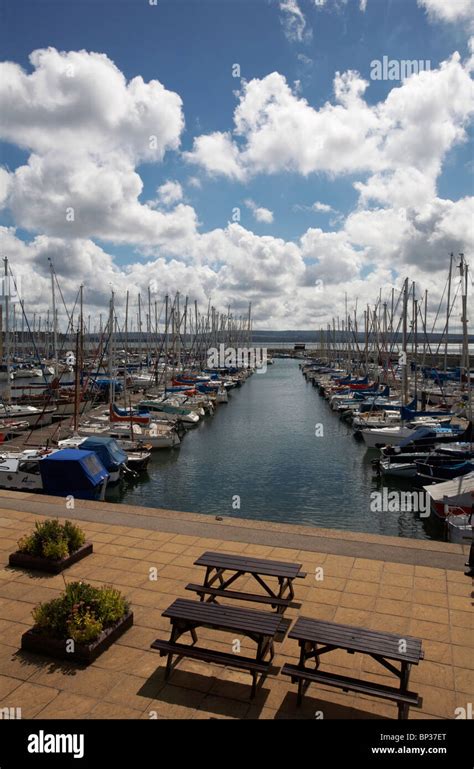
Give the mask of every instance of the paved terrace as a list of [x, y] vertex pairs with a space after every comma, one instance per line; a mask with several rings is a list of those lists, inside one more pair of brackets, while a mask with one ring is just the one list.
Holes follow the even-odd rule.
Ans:
[[[215, 517], [122, 505], [77, 501], [75, 510], [66, 510], [63, 499], [0, 491], [0, 707], [21, 707], [23, 718], [149, 718], [152, 712], [156, 718], [313, 718], [321, 710], [325, 718], [396, 718], [396, 706], [382, 700], [311, 685], [301, 709], [296, 710], [295, 686], [282, 676], [268, 677], [254, 701], [249, 700], [250, 676], [245, 672], [183, 659], [166, 684], [163, 677], [165, 660], [148, 648], [155, 637], [168, 638], [170, 624], [160, 614], [177, 596], [194, 597], [183, 588], [190, 581], [202, 581], [203, 571], [192, 562], [206, 549], [301, 562], [309, 576], [296, 584], [296, 596], [303, 604], [299, 612], [306, 616], [423, 638], [425, 660], [412, 668], [410, 687], [423, 696], [423, 710], [410, 709], [410, 718], [454, 718], [456, 710], [474, 699], [474, 636], [472, 632], [472, 581], [463, 575], [467, 547], [442, 543], [408, 540], [363, 534]], [[108, 583], [119, 587], [132, 603], [135, 625], [87, 669], [19, 651], [21, 634], [32, 625], [31, 608], [60, 594], [65, 582], [80, 578], [97, 585]], [[80, 521], [93, 544], [95, 553], [56, 577], [8, 568], [8, 554], [15, 550], [18, 538], [31, 530], [36, 519], [54, 516]], [[323, 669], [342, 674], [357, 675], [393, 686], [394, 678], [369, 658], [340, 651], [326, 656]], [[288, 638], [276, 647], [275, 665], [296, 661], [297, 644]], [[201, 629], [199, 638], [218, 649], [229, 651], [232, 637]], [[149, 568], [158, 567], [158, 581], [149, 581]], [[323, 567], [324, 579], [316, 582], [315, 568]], [[242, 653], [252, 643], [242, 639]], [[285, 616], [297, 617], [297, 610], [289, 610]]]

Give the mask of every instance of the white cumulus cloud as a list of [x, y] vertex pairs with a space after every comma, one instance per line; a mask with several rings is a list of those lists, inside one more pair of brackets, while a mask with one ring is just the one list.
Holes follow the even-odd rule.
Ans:
[[425, 8], [431, 18], [437, 19], [448, 22], [453, 22], [465, 20], [473, 20], [474, 16], [474, 9], [473, 0], [418, 0], [418, 5]]
[[266, 208], [258, 206], [252, 199], [245, 200], [245, 204], [252, 212], [256, 221], [269, 224], [273, 222], [274, 218], [273, 212]]

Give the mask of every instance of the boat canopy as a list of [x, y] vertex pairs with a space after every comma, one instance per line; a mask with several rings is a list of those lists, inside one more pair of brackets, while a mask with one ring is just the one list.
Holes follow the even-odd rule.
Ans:
[[117, 469], [127, 461], [127, 456], [114, 438], [106, 436], [90, 436], [80, 444], [80, 450], [87, 450], [95, 452], [106, 469], [108, 471]]
[[108, 477], [108, 473], [99, 458], [94, 452], [77, 449], [62, 449], [41, 460], [39, 464], [44, 491], [53, 495], [73, 495], [79, 498], [89, 498], [95, 491]]
[[399, 447], [403, 447], [417, 440], [424, 438], [433, 437], [436, 435], [435, 431], [431, 428], [425, 427], [421, 427], [399, 442]]

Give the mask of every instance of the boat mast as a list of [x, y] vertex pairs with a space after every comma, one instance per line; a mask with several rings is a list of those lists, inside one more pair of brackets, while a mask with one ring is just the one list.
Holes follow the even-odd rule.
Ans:
[[147, 339], [146, 343], [147, 357], [147, 366], [149, 366], [151, 358], [151, 347], [150, 349], [151, 341], [151, 330], [152, 326], [151, 311], [151, 292], [150, 285], [148, 285], [148, 303], [147, 326]]
[[139, 291], [138, 296], [138, 316], [137, 320], [138, 326], [138, 345], [140, 365], [140, 372], [142, 368], [142, 341], [143, 343], [142, 334], [142, 327], [141, 304], [141, 294]]
[[249, 302], [248, 311], [247, 332], [247, 346], [250, 347], [251, 345], [251, 302]]
[[427, 330], [427, 319], [428, 297], [428, 291], [426, 288], [425, 292], [424, 311], [424, 319], [423, 324], [424, 328], [423, 343], [423, 355], [422, 364], [424, 368], [426, 364], [426, 352]]
[[[414, 363], [415, 367], [414, 376], [414, 396], [417, 401], [418, 385], [418, 326], [417, 322], [418, 312], [418, 299], [414, 298], [414, 303], [413, 312], [414, 316], [413, 320], [414, 354]], [[413, 283], [413, 291], [415, 291], [415, 283]]]
[[113, 343], [114, 321], [114, 292], [112, 291], [110, 302], [109, 315], [109, 339], [108, 362], [109, 392], [109, 406], [111, 407], [114, 401], [115, 389], [113, 378]]
[[75, 378], [74, 401], [74, 410], [73, 433], [77, 435], [78, 425], [79, 399], [80, 379], [80, 374], [82, 366], [82, 345], [83, 323], [83, 286], [81, 283], [80, 290], [80, 305], [79, 324], [76, 339], [75, 366]]
[[6, 375], [7, 377], [4, 400], [9, 404], [11, 400], [11, 363], [9, 321], [9, 314], [10, 310], [9, 303], [9, 289], [8, 266], [8, 257], [4, 257], [5, 277], [5, 348], [6, 370]]
[[177, 358], [177, 367], [178, 375], [181, 371], [181, 345], [180, 332], [181, 326], [180, 303], [180, 295], [178, 290], [176, 297], [176, 305], [177, 325], [175, 325], [176, 337], [176, 346], [177, 350], [176, 354]]
[[125, 353], [124, 360], [125, 358], [124, 373], [124, 401], [126, 405], [127, 374], [128, 376], [128, 324], [129, 302], [129, 292], [127, 289], [126, 296], [125, 316], [124, 341]]
[[446, 322], [445, 331], [446, 335], [445, 340], [444, 370], [445, 374], [447, 370], [448, 352], [448, 335], [449, 327], [450, 309], [450, 305], [451, 287], [452, 275], [453, 253], [450, 253], [450, 262], [448, 280], [447, 306], [446, 311]]
[[168, 379], [168, 321], [169, 323], [168, 314], [168, 306], [169, 298], [167, 293], [165, 299], [165, 337], [164, 341], [165, 347], [165, 389]]
[[184, 320], [183, 341], [183, 352], [184, 368], [187, 364], [187, 329], [188, 307], [188, 295], [185, 298], [185, 306], [183, 316]]
[[467, 301], [468, 281], [468, 266], [464, 258], [464, 254], [460, 253], [461, 261], [459, 266], [462, 283], [462, 311], [463, 339], [461, 369], [461, 386], [464, 391], [466, 382], [467, 382], [468, 408], [468, 420], [472, 421], [472, 406], [471, 393], [470, 366], [468, 336]]
[[408, 383], [407, 360], [407, 322], [408, 300], [408, 278], [406, 278], [404, 283], [403, 306], [403, 320], [402, 355], [403, 353], [402, 362], [402, 402], [404, 406], [408, 403]]
[[51, 282], [52, 301], [53, 329], [53, 362], [54, 378], [58, 378], [58, 369], [57, 346], [57, 316], [56, 309], [55, 286], [55, 280], [54, 269], [53, 264], [51, 258], [47, 257], [50, 264]]

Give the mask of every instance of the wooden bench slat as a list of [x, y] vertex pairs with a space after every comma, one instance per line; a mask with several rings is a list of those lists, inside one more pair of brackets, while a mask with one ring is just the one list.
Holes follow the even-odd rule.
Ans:
[[184, 656], [197, 659], [211, 663], [227, 665], [263, 674], [268, 673], [272, 666], [270, 662], [260, 663], [250, 658], [223, 652], [210, 650], [205, 648], [178, 643], [171, 643], [157, 639], [151, 644], [151, 648], [160, 651], [161, 656], [171, 653], [180, 656]]
[[264, 635], [273, 636], [277, 633], [281, 620], [281, 615], [268, 613], [242, 607], [223, 605], [207, 602], [193, 601], [185, 599], [176, 599], [161, 615], [173, 619], [182, 619], [225, 629], [258, 633]]
[[219, 597], [249, 601], [276, 606], [282, 606], [294, 608], [299, 608], [302, 604], [285, 598], [273, 598], [268, 595], [260, 595], [242, 592], [203, 586], [196, 583], [189, 583], [185, 589], [198, 593], [213, 595]]
[[[400, 635], [384, 633], [364, 628], [320, 621], [305, 617], [299, 617], [289, 634], [289, 638], [299, 640], [312, 641], [316, 643], [332, 645], [350, 650], [380, 655], [417, 664], [423, 658], [422, 643], [420, 639]], [[400, 651], [399, 643], [402, 638], [408, 645], [404, 652]]]
[[194, 562], [194, 565], [231, 569], [238, 571], [242, 570], [251, 573], [255, 573], [266, 576], [271, 576], [295, 578], [304, 578], [307, 573], [301, 572], [302, 564], [296, 563], [275, 561], [267, 559], [260, 559], [238, 555], [207, 551]]
[[395, 687], [375, 683], [352, 678], [332, 673], [328, 673], [303, 669], [295, 665], [286, 663], [282, 668], [281, 673], [292, 678], [308, 680], [312, 682], [344, 689], [392, 700], [398, 702], [419, 707], [422, 703], [422, 698], [416, 693], [409, 691], [402, 692]]

